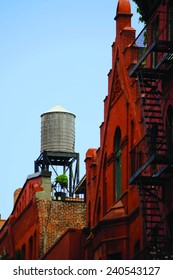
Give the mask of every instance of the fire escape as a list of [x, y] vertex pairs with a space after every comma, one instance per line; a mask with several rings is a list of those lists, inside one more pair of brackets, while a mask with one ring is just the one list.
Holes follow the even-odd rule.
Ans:
[[[167, 137], [167, 128], [164, 123], [163, 117], [164, 107], [164, 101], [163, 82], [173, 66], [173, 41], [169, 40], [166, 30], [168, 31], [168, 27], [167, 14], [161, 13], [157, 13], [145, 27], [133, 43], [134, 52], [137, 57], [137, 62], [132, 68], [129, 76], [137, 79], [138, 87], [142, 106], [143, 118], [146, 130], [146, 134], [140, 142], [135, 145], [131, 152], [131, 173], [130, 184], [137, 185], [142, 216], [143, 218], [146, 243], [146, 252], [145, 256], [149, 259], [168, 259], [172, 257], [169, 251], [169, 232], [166, 223], [166, 218], [164, 212], [164, 190], [170, 175], [173, 158], [170, 152]], [[161, 30], [158, 29], [160, 25]]]

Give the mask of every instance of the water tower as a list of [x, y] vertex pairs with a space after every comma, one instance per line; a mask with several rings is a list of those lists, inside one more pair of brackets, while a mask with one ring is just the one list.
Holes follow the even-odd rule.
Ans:
[[56, 105], [55, 107], [46, 112], [41, 115], [41, 154], [35, 162], [35, 172], [44, 171], [49, 171], [50, 167], [54, 170], [57, 176], [56, 167], [62, 167], [63, 173], [68, 174], [69, 190], [69, 196], [73, 196], [74, 188], [78, 184], [79, 180], [79, 153], [75, 153], [75, 115], [63, 108], [59, 105]]

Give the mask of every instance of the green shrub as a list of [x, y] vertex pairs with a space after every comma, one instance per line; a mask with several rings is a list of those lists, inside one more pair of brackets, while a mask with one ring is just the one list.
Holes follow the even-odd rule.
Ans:
[[60, 174], [62, 175], [58, 175], [55, 180], [55, 182], [60, 184], [62, 188], [66, 188], [68, 185], [68, 176], [67, 178], [66, 174]]

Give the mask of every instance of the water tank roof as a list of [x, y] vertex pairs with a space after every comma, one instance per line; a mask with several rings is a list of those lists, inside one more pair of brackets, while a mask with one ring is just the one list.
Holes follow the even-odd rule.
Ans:
[[72, 114], [75, 115], [69, 111], [65, 109], [61, 106], [58, 104], [46, 112], [41, 115], [43, 115], [44, 114], [56, 112], [59, 112]]

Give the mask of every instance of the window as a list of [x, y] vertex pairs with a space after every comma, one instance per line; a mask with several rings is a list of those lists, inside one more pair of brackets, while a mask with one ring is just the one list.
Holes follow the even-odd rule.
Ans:
[[121, 149], [121, 132], [119, 126], [116, 130], [115, 134], [114, 143], [115, 161], [115, 188], [116, 200], [118, 200], [122, 194], [122, 168]]
[[26, 245], [24, 243], [21, 249], [22, 255], [22, 259], [25, 259], [26, 251]]
[[31, 236], [29, 240], [29, 260], [32, 260], [33, 258], [33, 237]]
[[140, 240], [137, 240], [136, 244], [135, 242], [134, 251], [134, 256], [136, 257], [140, 252]]

